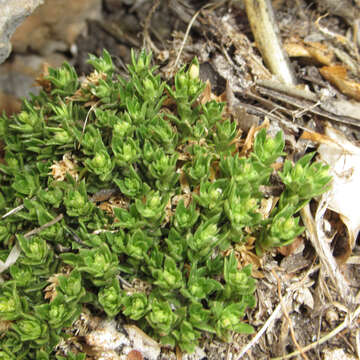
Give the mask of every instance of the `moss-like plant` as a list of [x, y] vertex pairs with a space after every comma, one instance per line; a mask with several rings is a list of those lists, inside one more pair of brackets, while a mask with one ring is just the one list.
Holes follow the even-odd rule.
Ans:
[[[199, 66], [196, 60], [176, 74], [173, 86], [166, 84], [151, 66], [151, 56], [143, 52], [137, 58], [133, 52], [128, 80], [118, 76], [109, 54], [105, 50], [102, 57], [89, 57], [95, 71], [81, 82], [72, 67], [66, 64], [59, 69], [50, 69], [40, 81], [43, 88], [40, 94], [23, 103], [22, 112], [10, 118], [4, 115], [0, 119], [0, 137], [5, 147], [4, 160], [0, 164], [0, 209], [3, 215], [17, 207], [19, 208], [0, 219], [0, 260], [5, 261], [14, 246], [19, 246], [21, 253], [16, 262], [3, 272], [0, 287], [0, 329], [7, 329], [0, 334], [0, 358], [5, 359], [64, 359], [54, 348], [85, 307], [90, 306], [112, 317], [123, 314], [163, 344], [178, 345], [184, 352], [192, 352], [205, 330], [226, 341], [230, 340], [233, 332], [252, 334], [253, 328], [243, 320], [246, 309], [255, 305], [255, 281], [251, 276], [251, 266], [239, 268], [233, 243], [246, 242], [249, 236], [255, 236], [258, 255], [269, 248], [288, 244], [304, 230], [295, 214], [313, 197], [326, 190], [330, 179], [325, 165], [311, 162], [312, 154], [307, 155], [296, 164], [286, 161], [278, 175], [284, 184], [284, 190], [277, 204], [266, 217], [261, 213], [262, 185], [269, 185], [273, 162], [284, 155], [284, 140], [281, 133], [270, 139], [264, 129], [258, 133], [250, 157], [240, 157], [237, 148], [239, 129], [237, 122], [222, 118], [224, 104], [213, 101], [202, 103], [197, 100], [205, 88], [199, 77]], [[84, 359], [82, 354], [69, 354], [69, 359]]]

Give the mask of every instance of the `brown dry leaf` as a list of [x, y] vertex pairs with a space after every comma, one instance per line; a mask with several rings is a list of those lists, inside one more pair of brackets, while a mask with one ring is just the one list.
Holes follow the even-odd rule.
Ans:
[[264, 277], [263, 273], [258, 270], [262, 267], [261, 258], [256, 255], [254, 251], [255, 244], [256, 238], [254, 237], [248, 237], [244, 243], [240, 243], [235, 245], [236, 257], [240, 266], [243, 267], [250, 264], [252, 265], [252, 276], [259, 279]]
[[204, 104], [212, 100], [214, 100], [217, 102], [223, 102], [226, 100], [226, 96], [225, 92], [222, 94], [218, 96], [211, 92], [211, 84], [209, 80], [206, 80], [205, 88], [202, 94], [199, 102], [201, 103], [199, 104]]
[[129, 352], [127, 356], [127, 360], [143, 360], [143, 356], [142, 355], [139, 351], [135, 350], [133, 350]]
[[191, 159], [191, 157], [190, 153], [186, 150], [189, 144], [187, 144], [186, 143], [178, 146], [176, 150], [177, 150], [178, 154], [179, 154], [178, 159], [183, 161], [187, 161]]
[[240, 106], [236, 106], [232, 108], [232, 114], [235, 119], [237, 122], [239, 127], [242, 131], [246, 133], [250, 130], [252, 126], [256, 127], [259, 125], [260, 119], [260, 118], [247, 112], [245, 108]]
[[176, 360], [182, 360], [182, 353], [179, 347], [177, 345], [176, 347]]
[[340, 91], [344, 94], [359, 101], [360, 101], [360, 84], [352, 80], [348, 79], [347, 74], [347, 70], [344, 66], [340, 65], [335, 65], [331, 66], [326, 66], [321, 68], [320, 71], [321, 75]]
[[215, 166], [211, 166], [209, 170], [210, 170], [209, 180], [212, 182], [216, 180], [217, 176], [216, 177], [217, 172], [218, 164], [216, 164], [216, 168], [213, 167]]
[[204, 90], [201, 96], [200, 103], [203, 104], [204, 104], [212, 100], [211, 85], [210, 81], [208, 80], [207, 79]]
[[172, 206], [171, 199], [169, 199], [167, 205], [165, 207], [165, 217], [161, 225], [163, 227], [170, 222], [171, 218], [173, 217], [174, 213], [172, 209]]
[[1, 320], [0, 323], [0, 334], [5, 333], [12, 327], [12, 323], [11, 321]]
[[235, 153], [238, 153], [240, 148], [243, 141], [241, 138], [242, 134], [243, 134], [243, 130], [241, 129], [239, 129], [234, 139], [230, 142], [229, 146], [235, 144]]
[[76, 180], [78, 179], [77, 165], [77, 161], [73, 158], [72, 157], [71, 153], [65, 153], [63, 156], [63, 160], [58, 161], [54, 161], [54, 164], [50, 167], [52, 171], [50, 173], [56, 181], [63, 181], [66, 177], [67, 172], [70, 175]]
[[182, 192], [185, 193], [190, 193], [191, 191], [190, 186], [188, 182], [187, 177], [184, 171], [181, 168], [180, 173], [180, 179], [179, 179]]
[[[84, 102], [84, 107], [93, 107], [99, 103], [99, 101], [91, 100], [89, 101], [85, 103]], [[92, 109], [88, 110], [91, 111], [91, 110]]]
[[97, 103], [96, 98], [96, 97], [92, 95], [89, 91], [90, 86], [91, 84], [96, 85], [98, 85], [100, 79], [101, 80], [105, 80], [107, 76], [104, 72], [99, 72], [95, 70], [95, 71], [88, 75], [85, 79], [81, 84], [81, 86], [71, 97], [67, 97], [67, 100], [78, 101], [88, 101], [83, 105], [86, 107], [90, 107]]
[[284, 47], [290, 58], [291, 57], [298, 57], [307, 58], [315, 61], [321, 64], [330, 66], [334, 61], [335, 57], [334, 52], [325, 45], [321, 43], [317, 42], [302, 42], [301, 40], [293, 41], [289, 40], [291, 41], [284, 44]]
[[[176, 105], [176, 104], [175, 100], [174, 100], [166, 89], [165, 90], [165, 94], [167, 95], [165, 99], [162, 104], [162, 107], [165, 108], [171, 107]], [[170, 111], [169, 111], [170, 113], [172, 112]]]
[[312, 141], [316, 143], [323, 144], [333, 144], [333, 140], [327, 136], [326, 135], [315, 132], [312, 132], [305, 130], [302, 134], [300, 138], [300, 139], [304, 140], [308, 140]]
[[294, 42], [287, 42], [285, 43], [284, 44], [284, 48], [287, 53], [289, 57], [310, 57], [310, 54], [306, 47], [305, 47], [304, 43]]
[[109, 215], [112, 216], [114, 216], [113, 208], [109, 202], [102, 202], [104, 203], [100, 203], [98, 207], [103, 211]]
[[129, 207], [130, 202], [129, 199], [122, 194], [116, 194], [109, 199], [109, 202], [113, 208], [118, 207], [116, 208], [121, 208], [127, 210]]
[[50, 93], [51, 91], [52, 86], [51, 82], [47, 79], [46, 78], [49, 74], [49, 70], [48, 70], [50, 66], [48, 63], [44, 62], [42, 66], [43, 68], [42, 74], [38, 76], [35, 80], [35, 84], [43, 88], [43, 89], [46, 93]]
[[[223, 102], [227, 103], [228, 93], [225, 89], [225, 91], [223, 93], [218, 96], [217, 97], [217, 101], [219, 102]], [[225, 108], [227, 107], [225, 104]], [[230, 111], [229, 113], [231, 113]]]
[[76, 90], [74, 94], [70, 97], [66, 97], [66, 100], [69, 101], [86, 101], [83, 106], [85, 107], [89, 107], [93, 106], [97, 103], [96, 99], [95, 95], [94, 97], [91, 93], [86, 93], [83, 88], [78, 88], [80, 89]]
[[[104, 198], [104, 199], [98, 206], [100, 209], [112, 216], [114, 216], [113, 208], [121, 208], [127, 210], [129, 207], [129, 199], [124, 196], [121, 194], [117, 194], [112, 196], [108, 199]], [[98, 201], [100, 200], [95, 200]]]
[[308, 203], [305, 207], [300, 210], [302, 220], [307, 229], [308, 235], [317, 255], [320, 259], [321, 265], [344, 302], [345, 302], [347, 306], [356, 302], [349, 284], [335, 259], [330, 245], [331, 237], [330, 240], [324, 230], [324, 217], [325, 213], [328, 208], [328, 201], [331, 194], [329, 192], [322, 195], [314, 217]]
[[271, 164], [271, 168], [275, 170], [276, 171], [280, 171], [283, 166], [283, 164], [281, 163], [273, 163], [275, 164]]
[[255, 133], [256, 127], [253, 125], [250, 129], [247, 135], [244, 143], [239, 154], [239, 156], [246, 156], [246, 155], [251, 149], [252, 148], [255, 136]]
[[57, 287], [59, 282], [58, 279], [59, 274], [56, 274], [49, 277], [48, 282], [50, 283], [44, 290], [44, 298], [45, 300], [50, 299], [50, 302], [54, 300], [57, 295], [56, 287]]
[[327, 47], [326, 45], [316, 42], [308, 42], [306, 44], [308, 48], [310, 55], [320, 63], [324, 64], [325, 65], [330, 65], [334, 62], [335, 58], [334, 52]]
[[280, 247], [277, 249], [279, 253], [286, 257], [291, 255], [296, 252], [297, 249], [301, 246], [302, 246], [304, 242], [303, 238], [300, 237], [296, 237], [294, 241], [289, 245]]
[[191, 201], [192, 197], [191, 193], [184, 193], [186, 194], [174, 195], [176, 196], [172, 197], [171, 202], [172, 207], [175, 208], [181, 199], [182, 200], [184, 201], [184, 206], [187, 207], [188, 207]]
[[246, 138], [241, 150], [242, 151], [238, 154], [241, 156], [246, 156], [247, 154], [251, 149], [253, 145], [256, 134], [263, 128], [268, 128], [270, 124], [268, 117], [265, 117], [265, 118], [261, 125], [257, 126], [252, 126], [249, 131]]

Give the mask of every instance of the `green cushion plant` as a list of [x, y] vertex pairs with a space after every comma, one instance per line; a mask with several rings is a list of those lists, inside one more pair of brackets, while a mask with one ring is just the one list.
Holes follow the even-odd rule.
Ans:
[[[304, 230], [295, 214], [313, 197], [325, 192], [330, 180], [327, 167], [312, 161], [313, 154], [306, 155], [294, 165], [287, 160], [278, 174], [285, 187], [277, 204], [266, 218], [261, 214], [262, 186], [270, 184], [271, 166], [278, 158], [285, 156], [283, 135], [279, 133], [273, 138], [267, 136], [264, 129], [257, 134], [250, 157], [240, 157], [235, 146], [239, 132], [238, 123], [223, 118], [224, 104], [215, 101], [197, 102], [205, 87], [198, 75], [199, 67], [197, 59], [176, 74], [173, 86], [166, 84], [151, 66], [151, 55], [141, 52], [137, 57], [133, 52], [128, 79], [118, 76], [109, 54], [105, 50], [102, 57], [89, 56], [94, 72], [82, 82], [68, 63], [57, 69], [50, 69], [40, 82], [43, 88], [39, 94], [24, 102], [22, 112], [9, 118], [4, 114], [0, 119], [0, 136], [5, 148], [4, 161], [0, 163], [0, 209], [3, 214], [19, 206], [18, 210], [0, 220], [0, 259], [4, 261], [14, 246], [20, 246], [20, 258], [2, 274], [3, 281], [0, 285], [0, 320], [8, 331], [0, 333], [0, 359], [65, 359], [53, 350], [60, 340], [69, 336], [67, 330], [79, 316], [85, 306], [113, 317], [121, 313], [163, 344], [179, 346], [185, 352], [193, 352], [204, 331], [228, 342], [234, 332], [249, 334], [255, 330], [243, 320], [246, 309], [255, 305], [255, 281], [251, 276], [251, 266], [239, 268], [233, 244], [246, 242], [251, 235], [256, 237], [256, 249], [259, 254], [273, 247], [287, 245]], [[68, 354], [68, 359], [84, 359], [84, 354]], [[39, 230], [33, 235], [25, 234], [35, 228]], [[139, 279], [145, 287], [134, 286]], [[107, 202], [112, 195], [118, 202]]]

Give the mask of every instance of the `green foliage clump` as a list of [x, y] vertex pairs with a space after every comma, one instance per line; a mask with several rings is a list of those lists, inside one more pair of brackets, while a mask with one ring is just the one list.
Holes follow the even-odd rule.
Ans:
[[[133, 52], [128, 79], [118, 76], [109, 54], [105, 50], [102, 57], [89, 56], [95, 71], [81, 83], [73, 68], [67, 64], [59, 69], [51, 69], [41, 81], [44, 90], [24, 103], [22, 111], [10, 118], [4, 115], [0, 118], [0, 137], [5, 147], [4, 161], [0, 163], [0, 209], [3, 214], [19, 206], [19, 210], [0, 220], [0, 260], [5, 261], [14, 246], [19, 246], [21, 253], [16, 262], [2, 273], [3, 281], [0, 285], [0, 322], [7, 331], [0, 333], [0, 358], [5, 359], [64, 359], [53, 351], [61, 339], [69, 337], [68, 329], [87, 306], [113, 317], [122, 313], [163, 344], [178, 345], [183, 351], [192, 352], [204, 331], [229, 342], [233, 332], [250, 334], [254, 328], [242, 320], [247, 308], [255, 305], [255, 281], [251, 276], [251, 265], [239, 269], [233, 243], [246, 242], [249, 236], [255, 236], [258, 254], [273, 247], [287, 245], [304, 230], [295, 214], [313, 197], [325, 191], [330, 179], [325, 166], [311, 162], [312, 154], [307, 155], [294, 165], [287, 160], [278, 174], [285, 187], [277, 204], [266, 217], [261, 213], [262, 186], [270, 184], [273, 163], [284, 154], [284, 140], [281, 132], [271, 139], [263, 129], [258, 133], [250, 157], [240, 157], [237, 148], [239, 129], [237, 122], [222, 118], [224, 104], [213, 101], [202, 103], [197, 100], [205, 88], [198, 76], [199, 66], [196, 60], [176, 74], [173, 87], [166, 84], [151, 66], [151, 56], [143, 52], [137, 58]], [[69, 359], [84, 359], [84, 354], [69, 354]]]

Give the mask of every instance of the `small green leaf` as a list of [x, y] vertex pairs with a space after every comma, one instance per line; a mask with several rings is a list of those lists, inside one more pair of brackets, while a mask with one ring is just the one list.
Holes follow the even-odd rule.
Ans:
[[277, 160], [281, 156], [287, 155], [283, 151], [285, 144], [284, 138], [282, 132], [279, 131], [274, 138], [266, 136], [266, 129], [264, 128], [259, 131], [260, 132], [256, 135], [254, 143], [253, 152], [251, 156], [261, 163], [264, 167], [269, 166]]
[[168, 256], [165, 257], [164, 265], [164, 269], [154, 269], [152, 273], [156, 281], [153, 283], [161, 288], [163, 288], [166, 290], [170, 290], [179, 288], [183, 285], [182, 272], [177, 268], [176, 263], [174, 259]]
[[138, 320], [145, 316], [149, 311], [150, 308], [147, 296], [143, 293], [135, 293], [133, 294], [128, 296], [124, 296], [122, 300], [122, 303], [124, 307], [123, 313], [124, 315], [129, 317], [134, 320]]
[[22, 314], [22, 305], [18, 294], [15, 286], [11, 287], [5, 287], [5, 285], [1, 285], [0, 300], [0, 319], [5, 321], [10, 320], [15, 320], [19, 318]]
[[46, 338], [48, 335], [48, 328], [45, 322], [42, 322], [34, 317], [30, 317], [28, 314], [28, 318], [21, 320], [15, 322], [12, 327], [20, 336], [21, 341], [25, 342], [26, 341], [37, 340], [44, 337]]
[[110, 77], [115, 70], [115, 68], [112, 61], [111, 56], [108, 51], [107, 52], [104, 48], [103, 51], [102, 57], [97, 57], [91, 54], [89, 54], [89, 59], [86, 61], [95, 68], [94, 69], [101, 73], [105, 73]]
[[175, 323], [176, 319], [176, 315], [171, 309], [170, 304], [166, 301], [162, 301], [155, 298], [151, 303], [151, 309], [150, 313], [145, 317], [151, 327], [153, 328], [162, 336], [168, 335], [172, 329]]
[[98, 294], [99, 303], [101, 304], [105, 311], [108, 316], [113, 317], [117, 315], [121, 311], [121, 306], [122, 298], [124, 295], [120, 288], [119, 281], [116, 279], [114, 279], [111, 284], [101, 289]]

